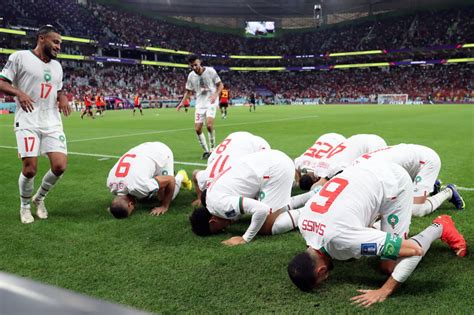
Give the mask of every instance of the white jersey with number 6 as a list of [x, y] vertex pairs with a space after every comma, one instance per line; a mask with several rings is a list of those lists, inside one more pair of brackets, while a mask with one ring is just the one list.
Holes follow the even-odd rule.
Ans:
[[379, 136], [370, 134], [360, 134], [352, 136], [341, 143], [320, 159], [315, 168], [314, 173], [316, 175], [323, 178], [331, 178], [344, 169], [349, 166], [361, 155], [387, 146], [386, 142]]
[[34, 100], [33, 106], [34, 110], [28, 113], [22, 109], [17, 99], [15, 99], [17, 106], [15, 114], [15, 122], [14, 126], [15, 130], [30, 129], [62, 129], [62, 123], [57, 104], [57, 92], [61, 90], [63, 85], [63, 71], [60, 63], [55, 60], [44, 62], [30, 50], [13, 52], [10, 56], [0, 75], [0, 78], [9, 82], [15, 87], [24, 92]]
[[110, 171], [107, 180], [107, 186], [112, 194], [121, 195], [125, 195], [129, 194], [139, 199], [148, 197], [155, 193], [160, 188], [155, 176], [167, 175], [174, 176], [174, 164], [173, 154], [168, 146], [159, 142], [147, 142], [133, 148], [123, 155]]
[[339, 134], [335, 133], [328, 133], [320, 136], [311, 147], [306, 150], [302, 155], [295, 159], [295, 169], [305, 174], [308, 171], [314, 171], [317, 162], [335, 147], [346, 139], [345, 137]]
[[392, 162], [398, 164], [406, 170], [414, 183], [414, 187], [415, 197], [425, 196], [432, 192], [434, 187], [434, 184], [439, 174], [441, 167], [441, 161], [439, 156], [435, 151], [428, 147], [414, 144], [401, 144], [384, 148], [362, 155], [354, 161], [354, 165], [371, 162], [386, 161]]
[[249, 154], [263, 150], [271, 150], [270, 146], [267, 141], [260, 137], [247, 132], [235, 132], [228, 135], [216, 148], [212, 153], [208, 160], [208, 165], [206, 169], [197, 173], [196, 176], [199, 188], [202, 190], [206, 189], [207, 183], [214, 178], [228, 166], [240, 158]]
[[[365, 256], [378, 255], [390, 259], [396, 259], [403, 239], [408, 233], [411, 220], [411, 206], [413, 195], [413, 185], [406, 171], [398, 165], [393, 163], [366, 163], [356, 167], [349, 167], [343, 172], [327, 182], [319, 192], [309, 200], [301, 211], [298, 225], [307, 245], [326, 252], [334, 259], [343, 260]], [[374, 229], [369, 226], [377, 216], [381, 216], [381, 230]]]

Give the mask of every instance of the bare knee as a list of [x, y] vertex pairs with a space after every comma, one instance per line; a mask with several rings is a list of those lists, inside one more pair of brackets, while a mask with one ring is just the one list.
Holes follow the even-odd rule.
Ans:
[[59, 163], [51, 166], [51, 170], [53, 174], [59, 177], [60, 176], [64, 173], [67, 167], [67, 163]]
[[37, 171], [37, 162], [33, 160], [28, 159], [24, 159], [23, 162], [22, 173], [25, 177], [29, 178], [33, 178], [36, 175]]

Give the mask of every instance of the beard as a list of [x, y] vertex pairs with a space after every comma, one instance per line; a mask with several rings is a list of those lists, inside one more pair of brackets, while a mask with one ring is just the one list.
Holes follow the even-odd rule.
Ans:
[[49, 46], [45, 46], [44, 48], [44, 52], [48, 58], [53, 59], [57, 59], [57, 55], [54, 55], [52, 48]]

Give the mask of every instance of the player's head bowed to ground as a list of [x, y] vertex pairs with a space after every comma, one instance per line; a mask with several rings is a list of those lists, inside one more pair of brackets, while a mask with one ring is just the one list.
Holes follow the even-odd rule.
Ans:
[[[364, 256], [381, 256], [380, 270], [390, 276], [383, 286], [376, 290], [358, 290], [361, 294], [352, 298], [353, 303], [367, 307], [377, 302], [382, 302], [409, 277], [428, 250], [432, 242], [439, 239], [448, 244], [459, 257], [465, 256], [467, 249], [466, 241], [456, 228], [450, 216], [443, 215], [438, 217], [425, 230], [409, 239], [406, 239], [410, 225], [413, 196], [413, 184], [407, 172], [397, 164], [384, 162], [372, 162], [349, 167], [326, 183], [319, 192], [309, 200], [301, 211], [298, 225], [308, 247], [306, 251], [295, 256], [288, 266], [288, 274], [295, 285], [303, 291], [310, 291], [328, 278], [332, 267], [332, 260], [341, 260], [358, 259]], [[377, 217], [381, 218], [381, 230], [371, 228], [372, 223]]]

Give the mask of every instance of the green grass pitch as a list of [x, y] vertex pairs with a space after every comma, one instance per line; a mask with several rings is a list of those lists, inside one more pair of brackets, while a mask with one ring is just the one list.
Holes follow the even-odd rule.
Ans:
[[[152, 312], [169, 314], [182, 313], [200, 314], [213, 313], [348, 313], [362, 310], [351, 305], [349, 300], [360, 289], [379, 287], [385, 279], [377, 270], [377, 258], [346, 262], [337, 262], [329, 280], [315, 293], [302, 293], [290, 282], [286, 271], [287, 263], [297, 253], [305, 249], [304, 241], [297, 231], [270, 237], [258, 237], [248, 245], [228, 249], [219, 242], [245, 231], [248, 221], [233, 225], [225, 233], [205, 238], [192, 235], [188, 221], [194, 194], [183, 190], [165, 215], [156, 218], [148, 215], [151, 204], [142, 205], [128, 220], [115, 220], [106, 210], [111, 197], [105, 185], [107, 175], [116, 160], [101, 155], [119, 156], [135, 145], [148, 141], [163, 141], [174, 151], [175, 161], [202, 163], [200, 157], [202, 153], [193, 130], [193, 113], [176, 112], [172, 109], [151, 109], [133, 117], [131, 111], [108, 111], [103, 118], [80, 120], [78, 112], [63, 120], [70, 153], [68, 171], [46, 199], [51, 218], [28, 225], [21, 224], [19, 218], [18, 176], [20, 168], [12, 126], [13, 115], [0, 115], [1, 193], [0, 230], [0, 270], [20, 275], [110, 301], [121, 303]], [[249, 113], [248, 108], [230, 108], [228, 120], [216, 119], [216, 132], [218, 143], [230, 132], [242, 130], [262, 136], [275, 148], [283, 151], [293, 158], [299, 155], [323, 133], [337, 132], [347, 136], [360, 133], [374, 133], [383, 137], [388, 144], [413, 143], [426, 145], [438, 152], [443, 163], [440, 176], [444, 184], [453, 183], [472, 190], [462, 190], [467, 206], [463, 212], [454, 211], [452, 204], [445, 204], [434, 214], [412, 220], [411, 234], [419, 232], [439, 213], [451, 214], [471, 247], [474, 241], [474, 176], [474, 106], [464, 105], [410, 106], [350, 106], [274, 106], [258, 107], [256, 112]], [[456, 258], [446, 245], [437, 240], [406, 284], [388, 300], [371, 308], [372, 313], [471, 313], [473, 309], [474, 257], [470, 251], [465, 258]], [[48, 167], [47, 159], [41, 158], [35, 189]], [[175, 169], [185, 168], [189, 173], [196, 167], [176, 164]], [[79, 155], [75, 153], [97, 154], [98, 156]]]

